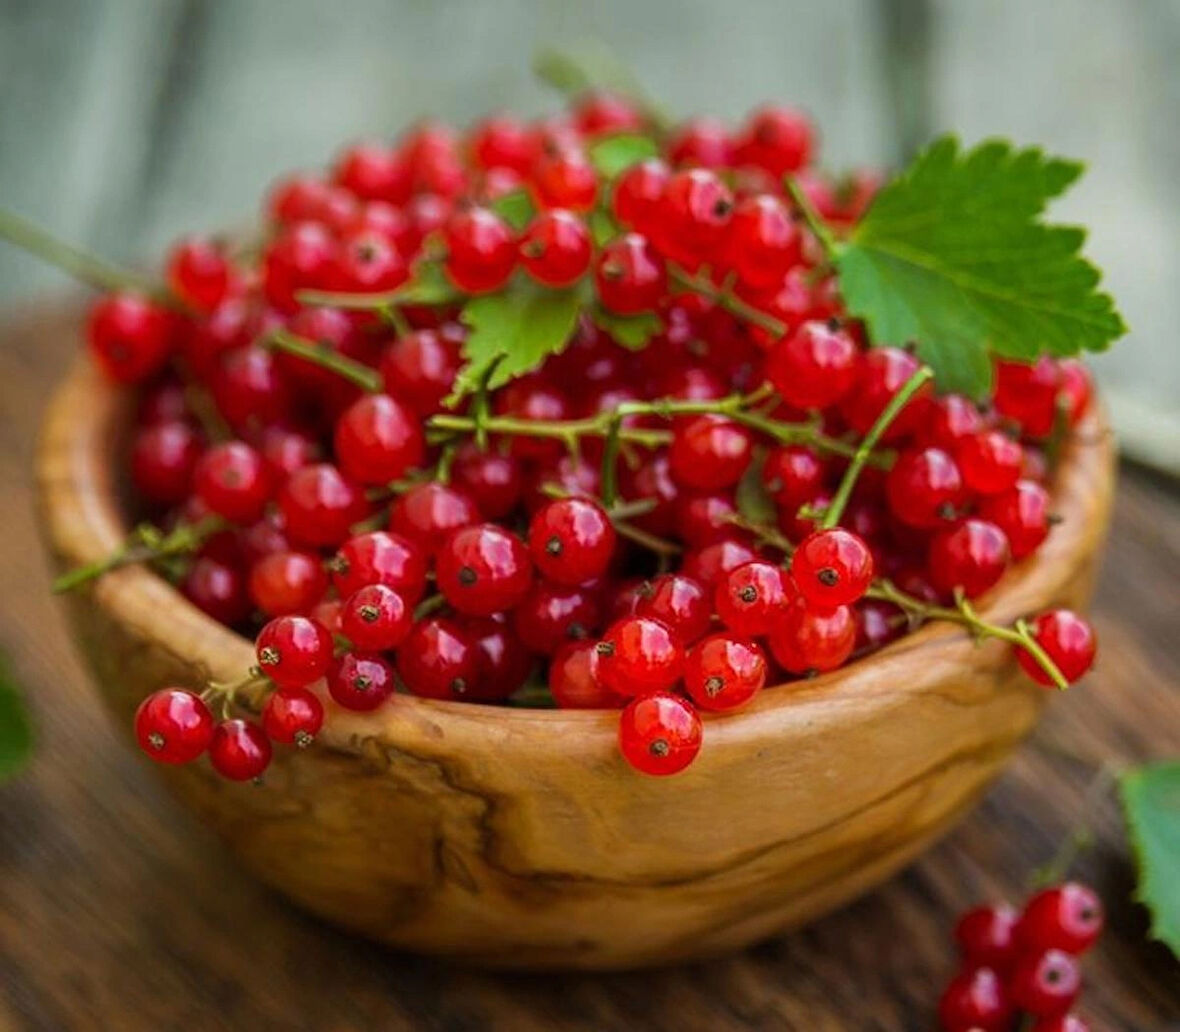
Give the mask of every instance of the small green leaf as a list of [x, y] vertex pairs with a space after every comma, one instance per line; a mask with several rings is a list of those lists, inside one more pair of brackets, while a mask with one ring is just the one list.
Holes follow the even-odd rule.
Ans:
[[606, 179], [612, 179], [631, 165], [658, 155], [659, 149], [654, 140], [647, 136], [635, 134], [620, 134], [601, 139], [592, 144], [589, 149], [589, 157], [599, 175]]
[[536, 212], [532, 199], [526, 190], [521, 189], [512, 191], [494, 199], [489, 204], [489, 208], [501, 216], [518, 232], [525, 228], [533, 218]]
[[647, 344], [652, 336], [662, 331], [663, 323], [655, 313], [643, 313], [632, 316], [617, 315], [599, 306], [594, 306], [590, 311], [593, 321], [620, 345], [632, 351], [642, 350]]
[[1082, 172], [1081, 164], [1046, 156], [1036, 147], [1017, 151], [1008, 141], [988, 141], [962, 153], [955, 137], [942, 137], [917, 157], [908, 170], [881, 191], [847, 242], [834, 246], [840, 288], [850, 314], [865, 320], [877, 344], [916, 345], [919, 356], [934, 368], [940, 387], [979, 397], [990, 387], [992, 354], [1031, 361], [1042, 354], [1072, 355], [1082, 350], [1102, 350], [1127, 330], [1110, 297], [1097, 289], [1101, 274], [1080, 255], [1085, 233], [1077, 228], [1045, 224], [1041, 219], [1047, 202], [1065, 190]]
[[577, 289], [555, 290], [539, 287], [522, 278], [512, 282], [503, 292], [471, 298], [463, 308], [460, 319], [472, 329], [463, 345], [464, 366], [457, 376], [454, 389], [446, 404], [451, 405], [467, 394], [478, 389], [485, 380], [488, 389], [495, 389], [536, 368], [549, 356], [563, 351], [571, 339], [583, 299]]
[[588, 214], [587, 221], [595, 246], [600, 248], [620, 234], [621, 229], [612, 216], [604, 208], [595, 208]]
[[774, 524], [777, 517], [777, 510], [773, 500], [767, 491], [762, 476], [766, 455], [764, 450], [759, 449], [738, 484], [735, 499], [737, 510], [746, 520], [756, 524]]
[[15, 775], [27, 762], [32, 750], [32, 732], [27, 713], [18, 688], [12, 676], [7, 657], [0, 653], [0, 783]]
[[462, 300], [463, 296], [448, 279], [440, 263], [436, 261], [421, 261], [414, 266], [411, 279], [396, 291], [392, 297], [391, 303], [399, 305], [416, 305], [431, 306], [449, 304]]
[[1121, 774], [1119, 788], [1130, 841], [1136, 857], [1139, 874], [1137, 898], [1152, 913], [1152, 935], [1163, 942], [1180, 958], [1180, 761], [1169, 761], [1132, 769]]

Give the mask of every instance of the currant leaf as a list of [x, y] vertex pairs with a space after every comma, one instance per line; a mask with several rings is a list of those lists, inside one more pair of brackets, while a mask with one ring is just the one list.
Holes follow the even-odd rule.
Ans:
[[980, 397], [990, 388], [992, 355], [1031, 360], [1044, 353], [1060, 356], [1104, 349], [1127, 330], [1110, 296], [1098, 290], [1100, 274], [1080, 253], [1086, 234], [1079, 228], [1045, 224], [1040, 218], [1048, 201], [1062, 193], [1082, 172], [1082, 164], [1048, 156], [1036, 148], [1017, 150], [1007, 141], [988, 141], [963, 152], [954, 136], [937, 139], [901, 176], [883, 189], [847, 241], [832, 245], [841, 291], [850, 314], [865, 320], [875, 343], [901, 345], [913, 342], [923, 360], [934, 367], [940, 387]]
[[613, 313], [599, 306], [595, 306], [589, 311], [595, 324], [609, 335], [615, 342], [631, 351], [642, 350], [654, 335], [662, 331], [663, 327], [662, 320], [654, 313], [643, 313], [631, 316], [624, 316]]
[[33, 738], [29, 720], [18, 688], [11, 674], [7, 658], [0, 653], [0, 783], [16, 774], [26, 763], [32, 751]]
[[660, 150], [654, 140], [647, 136], [635, 134], [619, 134], [599, 140], [590, 146], [589, 155], [591, 162], [600, 176], [608, 180], [612, 179], [631, 165], [658, 155]]
[[1165, 944], [1180, 958], [1180, 820], [1180, 761], [1170, 761], [1131, 769], [1120, 776], [1120, 795], [1131, 844], [1136, 857], [1139, 874], [1137, 897], [1152, 913], [1152, 935]]
[[496, 198], [489, 203], [488, 207], [499, 215], [517, 231], [523, 230], [533, 218], [536, 213], [536, 209], [528, 192], [522, 189], [511, 191]]
[[486, 383], [486, 389], [495, 389], [535, 369], [548, 357], [563, 351], [571, 339], [583, 301], [578, 290], [556, 290], [540, 287], [521, 279], [512, 283], [502, 292], [474, 297], [464, 305], [460, 318], [471, 330], [463, 346], [465, 365], [460, 369], [453, 391], [445, 403], [449, 406]]
[[391, 303], [430, 306], [448, 304], [461, 299], [463, 295], [458, 293], [447, 277], [440, 263], [433, 261], [420, 261], [413, 268], [411, 278], [390, 295]]

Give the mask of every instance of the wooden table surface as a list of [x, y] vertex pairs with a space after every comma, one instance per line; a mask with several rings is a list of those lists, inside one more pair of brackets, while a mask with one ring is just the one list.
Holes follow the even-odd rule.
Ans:
[[61, 1030], [281, 1029], [578, 1030], [931, 1030], [938, 992], [955, 968], [948, 935], [956, 913], [979, 898], [1020, 898], [1026, 880], [1085, 813], [1097, 839], [1074, 870], [1099, 888], [1110, 909], [1108, 933], [1084, 965], [1088, 983], [1081, 1009], [1097, 1030], [1180, 1030], [1180, 966], [1163, 947], [1145, 940], [1146, 914], [1130, 902], [1132, 870], [1116, 805], [1109, 794], [1083, 801], [1099, 763], [1180, 756], [1180, 651], [1174, 643], [1180, 606], [1180, 493], [1124, 470], [1114, 531], [1096, 606], [1102, 652], [1097, 671], [1069, 696], [1056, 700], [1035, 736], [975, 812], [921, 860], [871, 896], [808, 928], [727, 959], [676, 969], [616, 975], [533, 976], [485, 974], [376, 948], [305, 916], [240, 872], [212, 835], [172, 802], [106, 719], [69, 643], [37, 542], [29, 473], [39, 411], [63, 362], [70, 308], [12, 311], [0, 326], [0, 639], [31, 702], [40, 735], [36, 759], [24, 776], [0, 789], [0, 1029]]

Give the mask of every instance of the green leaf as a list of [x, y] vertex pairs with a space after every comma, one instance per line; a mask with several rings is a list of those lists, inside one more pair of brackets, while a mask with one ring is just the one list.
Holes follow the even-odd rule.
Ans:
[[539, 287], [521, 278], [512, 282], [503, 292], [471, 298], [463, 308], [460, 318], [471, 330], [463, 346], [463, 356], [466, 363], [457, 376], [454, 389], [446, 404], [451, 405], [465, 395], [478, 389], [485, 380], [488, 389], [495, 389], [536, 368], [549, 356], [563, 351], [571, 339], [582, 304], [582, 297], [577, 289], [555, 290]]
[[536, 210], [529, 194], [525, 189], [511, 191], [496, 198], [489, 203], [489, 208], [501, 216], [518, 232], [524, 229], [534, 217]]
[[620, 134], [601, 139], [592, 144], [589, 149], [589, 157], [599, 175], [606, 179], [612, 179], [631, 165], [658, 155], [659, 149], [654, 140], [647, 136], [635, 134]]
[[763, 482], [762, 473], [766, 455], [765, 450], [759, 449], [737, 485], [735, 499], [737, 510], [746, 520], [756, 524], [775, 524], [777, 517], [777, 509]]
[[18, 688], [12, 676], [7, 657], [0, 653], [0, 783], [15, 775], [25, 764], [32, 752], [32, 732], [27, 713]]
[[391, 296], [391, 303], [430, 306], [448, 304], [461, 300], [463, 296], [448, 279], [440, 263], [436, 261], [421, 261], [414, 266], [411, 278]]
[[1170, 761], [1132, 769], [1121, 774], [1119, 788], [1130, 841], [1137, 860], [1139, 875], [1137, 897], [1152, 913], [1152, 935], [1163, 942], [1180, 958], [1180, 761]]
[[652, 336], [662, 331], [663, 327], [662, 320], [654, 313], [643, 313], [631, 316], [625, 316], [616, 314], [596, 305], [590, 311], [593, 321], [620, 345], [632, 351], [642, 350], [647, 344]]
[[602, 208], [595, 208], [588, 214], [587, 221], [595, 246], [600, 248], [620, 234], [621, 229], [609, 212]]
[[1044, 353], [1060, 356], [1104, 349], [1127, 330], [1110, 296], [1097, 290], [1100, 273], [1080, 255], [1085, 233], [1077, 228], [1045, 224], [1040, 218], [1048, 201], [1063, 192], [1083, 171], [1079, 163], [1046, 156], [1036, 147], [1017, 151], [1009, 142], [992, 140], [961, 153], [957, 139], [943, 136], [917, 157], [907, 171], [882, 190], [848, 240], [833, 247], [841, 292], [851, 314], [865, 320], [875, 343], [899, 345], [915, 342], [919, 355], [935, 369], [940, 387], [979, 397], [990, 387], [991, 355], [1031, 360]]

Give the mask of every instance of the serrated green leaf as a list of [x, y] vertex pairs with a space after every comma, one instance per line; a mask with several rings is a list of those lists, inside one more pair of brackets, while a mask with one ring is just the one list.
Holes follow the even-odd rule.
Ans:
[[1139, 871], [1137, 897], [1152, 913], [1152, 935], [1163, 942], [1180, 958], [1180, 761], [1170, 761], [1132, 769], [1122, 774], [1119, 783], [1120, 795], [1129, 835]]
[[577, 289], [555, 290], [542, 288], [519, 278], [501, 292], [472, 298], [463, 308], [460, 318], [471, 329], [463, 346], [464, 366], [458, 374], [448, 405], [477, 389], [486, 380], [487, 389], [495, 389], [536, 368], [548, 357], [564, 350], [573, 335], [583, 298]]
[[990, 386], [991, 354], [1030, 360], [1046, 353], [1059, 356], [1104, 349], [1127, 329], [1110, 296], [1098, 290], [1099, 272], [1079, 254], [1085, 235], [1080, 229], [1046, 224], [1040, 220], [1047, 202], [1067, 188], [1083, 171], [1079, 163], [1048, 157], [1036, 148], [1017, 150], [1006, 141], [988, 141], [962, 153], [955, 137], [942, 137], [920, 155], [906, 172], [881, 191], [847, 242], [835, 246], [841, 293], [851, 314], [866, 321], [875, 344], [915, 344], [919, 355], [934, 368], [941, 388], [981, 397]]
[[511, 191], [496, 198], [489, 203], [488, 207], [502, 217], [518, 232], [524, 229], [534, 217], [536, 210], [531, 197], [525, 189]]
[[0, 653], [0, 783], [15, 775], [25, 764], [31, 754], [33, 741], [31, 727], [19, 690], [12, 676], [7, 657]]
[[630, 166], [659, 154], [659, 148], [655, 141], [648, 136], [636, 134], [618, 134], [598, 140], [589, 147], [589, 158], [601, 177], [610, 180]]
[[618, 315], [599, 306], [594, 306], [590, 311], [591, 316], [596, 325], [610, 335], [615, 342], [629, 350], [635, 351], [642, 350], [648, 343], [652, 336], [662, 331], [664, 322], [654, 313], [643, 313], [631, 316]]
[[777, 518], [777, 509], [763, 482], [762, 473], [766, 457], [765, 450], [759, 449], [737, 485], [735, 496], [736, 507], [741, 516], [752, 523], [774, 525]]

